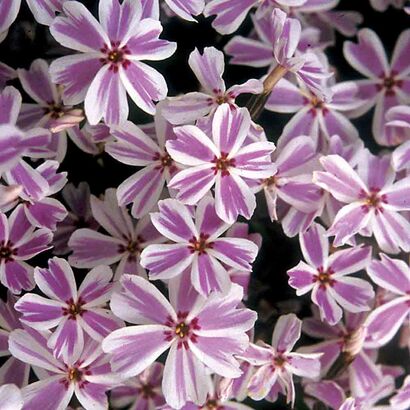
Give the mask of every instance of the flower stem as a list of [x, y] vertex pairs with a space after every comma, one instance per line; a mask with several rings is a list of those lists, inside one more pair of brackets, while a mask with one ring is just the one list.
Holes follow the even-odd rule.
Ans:
[[261, 94], [252, 96], [247, 105], [249, 111], [253, 120], [256, 120], [262, 112], [267, 101], [274, 87], [282, 77], [286, 74], [288, 70], [284, 67], [278, 64], [269, 74], [265, 79], [263, 83], [264, 89]]

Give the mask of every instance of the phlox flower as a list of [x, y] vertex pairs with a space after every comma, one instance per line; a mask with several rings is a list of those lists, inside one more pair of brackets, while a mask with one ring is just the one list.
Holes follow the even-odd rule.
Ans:
[[344, 82], [333, 85], [329, 87], [332, 93], [332, 102], [326, 102], [319, 98], [307, 89], [303, 84], [297, 85], [283, 78], [275, 86], [266, 104], [265, 108], [270, 111], [285, 113], [296, 113], [285, 126], [281, 135], [280, 140], [282, 144], [286, 144], [292, 139], [302, 135], [312, 136], [319, 150], [327, 147], [330, 138], [334, 135], [338, 135], [345, 144], [350, 144], [356, 142], [359, 138], [358, 132], [354, 125], [351, 123], [344, 113], [352, 110], [364, 104], [357, 96], [358, 88], [354, 82]]
[[103, 353], [99, 344], [92, 340], [85, 340], [80, 358], [75, 363], [67, 363], [54, 357], [52, 351], [47, 347], [49, 333], [27, 328], [13, 331], [10, 337], [10, 350], [15, 357], [35, 367], [39, 376], [40, 380], [30, 384], [22, 389], [25, 410], [36, 410], [44, 408], [59, 410], [65, 410], [74, 394], [85, 410], [104, 410], [108, 408], [108, 400], [105, 392], [119, 383], [118, 377], [110, 371], [109, 356]]
[[19, 294], [23, 288], [25, 290], [30, 290], [34, 287], [33, 274], [33, 269], [26, 261], [38, 254], [50, 248], [50, 243], [52, 239], [52, 234], [50, 230], [43, 228], [36, 230], [26, 217], [23, 205], [18, 205], [7, 219], [4, 213], [0, 213], [0, 282], [14, 293]]
[[390, 400], [391, 407], [398, 410], [405, 410], [409, 408], [410, 406], [410, 376], [407, 376], [404, 381], [403, 384], [397, 392]]
[[314, 180], [317, 185], [329, 192], [339, 201], [345, 204], [337, 213], [332, 225], [326, 235], [335, 236], [334, 245], [339, 246], [344, 244], [358, 233], [365, 236], [369, 236], [373, 234], [381, 250], [391, 253], [398, 253], [401, 248], [407, 252], [410, 248], [410, 222], [398, 212], [410, 210], [410, 178], [406, 177], [394, 183], [396, 176], [390, 165], [390, 160], [389, 156], [377, 157], [366, 151], [360, 161], [356, 172], [342, 157], [335, 155], [323, 156], [320, 161], [325, 171], [314, 171]]
[[[27, 385], [29, 378], [30, 365], [12, 356], [9, 350], [9, 336], [12, 331], [23, 327], [20, 321], [21, 314], [15, 310], [15, 304], [17, 299], [11, 292], [7, 292], [7, 301], [0, 300], [0, 356], [5, 359], [0, 368], [0, 386], [5, 384], [12, 383], [19, 387], [23, 387]], [[1, 404], [1, 396], [0, 398], [0, 406]], [[11, 408], [10, 410], [15, 410]]]
[[[268, 210], [271, 220], [281, 220], [282, 223], [289, 224], [278, 215], [278, 210], [285, 204], [296, 211], [288, 211], [294, 213], [296, 218], [305, 222], [300, 225], [302, 230], [308, 229], [307, 228], [322, 207], [322, 194], [312, 181], [312, 171], [316, 168], [317, 156], [314, 142], [310, 137], [304, 136], [298, 136], [290, 141], [286, 144], [282, 144], [281, 139], [277, 142], [280, 147], [272, 154], [272, 159], [276, 166], [276, 172], [272, 173], [269, 177], [260, 180], [258, 190], [263, 190], [265, 195]], [[287, 234], [289, 234], [289, 230], [284, 227]], [[292, 237], [300, 231], [297, 229]], [[291, 217], [290, 220], [295, 219]]]
[[190, 125], [178, 127], [174, 129], [177, 138], [166, 143], [167, 151], [173, 159], [187, 167], [172, 178], [167, 187], [178, 190], [176, 197], [182, 202], [191, 205], [197, 203], [215, 184], [215, 205], [217, 214], [220, 218], [228, 223], [234, 223], [239, 214], [249, 219], [252, 215], [256, 206], [255, 197], [248, 183], [263, 178], [267, 178], [274, 173], [275, 167], [270, 158], [270, 154], [275, 148], [274, 144], [266, 141], [255, 142], [245, 145], [245, 140], [250, 130], [251, 122], [249, 113], [245, 108], [233, 109], [227, 104], [223, 104], [217, 109], [213, 118], [211, 136], [206, 135], [200, 128]]
[[25, 132], [15, 126], [21, 107], [22, 99], [20, 93], [13, 87], [8, 86], [0, 92], [0, 105], [2, 108], [0, 115], [0, 174], [6, 179], [17, 185], [22, 185], [28, 194], [35, 199], [39, 199], [47, 191], [48, 187], [47, 181], [26, 162], [22, 157], [39, 158], [51, 157], [54, 154], [48, 148], [51, 136], [48, 130], [41, 128], [32, 128]]
[[53, 237], [53, 253], [56, 255], [61, 255], [69, 253], [68, 241], [71, 235], [79, 228], [89, 228], [94, 230], [98, 230], [98, 224], [92, 214], [90, 203], [90, 189], [88, 183], [82, 182], [76, 187], [71, 183], [67, 184], [62, 191], [62, 196], [65, 203], [68, 207], [68, 214], [64, 220], [57, 224], [57, 228]]
[[[205, 0], [164, 0], [164, 3], [177, 15], [185, 20], [192, 21], [196, 21], [193, 16], [197, 16], [202, 13], [205, 5]], [[160, 15], [160, 6], [159, 4], [160, 0], [141, 0], [143, 9], [143, 16], [147, 17], [151, 17], [158, 20]]]
[[379, 347], [384, 345], [392, 339], [403, 324], [409, 318], [410, 312], [410, 268], [405, 262], [397, 259], [393, 259], [384, 254], [380, 254], [381, 260], [373, 260], [368, 267], [367, 272], [371, 279], [380, 287], [393, 293], [394, 297], [389, 301], [383, 304], [372, 311], [366, 321], [366, 325], [371, 336], [368, 344], [373, 347]]
[[332, 409], [339, 409], [340, 407], [346, 399], [346, 395], [343, 389], [339, 384], [334, 381], [330, 380], [326, 380], [312, 381], [308, 380], [303, 386], [303, 388], [305, 395], [305, 402], [309, 407], [313, 407], [318, 400], [324, 404]]
[[278, 393], [286, 394], [287, 402], [294, 406], [295, 394], [293, 375], [310, 378], [314, 378], [320, 375], [320, 354], [312, 353], [305, 354], [292, 352], [293, 347], [300, 337], [302, 322], [294, 314], [282, 315], [276, 324], [273, 332], [271, 346], [262, 342], [258, 345], [252, 345], [243, 356], [244, 360], [258, 367], [249, 382], [248, 388], [249, 396], [255, 400], [260, 400], [268, 396], [270, 401], [276, 401]]
[[390, 6], [394, 7], [398, 9], [402, 9], [406, 1], [407, 0], [370, 0], [370, 3], [372, 7], [376, 10], [380, 12], [384, 12]]
[[0, 387], [0, 410], [22, 410], [24, 402], [23, 399], [22, 394], [20, 390], [16, 385], [12, 384], [5, 384]]
[[103, 118], [107, 124], [117, 124], [126, 120], [128, 116], [127, 92], [138, 107], [152, 115], [155, 111], [154, 101], [162, 100], [167, 95], [167, 85], [161, 74], [140, 60], [161, 60], [173, 54], [176, 48], [174, 44], [158, 38], [162, 30], [161, 22], [151, 19], [141, 19], [142, 10], [140, 1], [125, 0], [121, 5], [118, 0], [104, 0], [99, 3], [99, 23], [81, 3], [74, 1], [66, 1], [63, 5], [64, 16], [57, 17], [50, 28], [51, 33], [58, 42], [67, 47], [81, 52], [81, 54], [66, 56], [53, 61], [50, 67], [50, 73], [54, 82], [63, 86], [63, 100], [66, 105], [75, 105], [85, 100], [85, 113], [90, 124], [95, 125]]
[[97, 341], [101, 341], [107, 334], [121, 326], [121, 321], [114, 317], [110, 311], [103, 308], [109, 300], [114, 286], [110, 281], [112, 277], [112, 272], [108, 267], [102, 266], [96, 267], [87, 274], [77, 290], [74, 274], [68, 263], [63, 258], [53, 258], [48, 261], [48, 269], [36, 268], [34, 272], [34, 278], [37, 285], [48, 298], [32, 293], [27, 293], [19, 299], [15, 306], [16, 310], [22, 314], [21, 321], [26, 325], [42, 331], [56, 328], [48, 340], [47, 346], [52, 349], [55, 357], [63, 359], [65, 363], [72, 363], [79, 359], [84, 345], [84, 332]]
[[[328, 372], [338, 359], [342, 356], [346, 364], [346, 372], [343, 372], [338, 378], [343, 385], [348, 385], [352, 394], [358, 397], [366, 395], [366, 393], [377, 387], [383, 379], [383, 372], [381, 366], [375, 363], [377, 352], [368, 343], [371, 339], [371, 334], [367, 331], [365, 323], [367, 313], [353, 313], [345, 312], [344, 319], [335, 325], [331, 325], [321, 320], [319, 312], [313, 308], [314, 317], [306, 318], [303, 323], [303, 332], [312, 338], [322, 340], [311, 345], [302, 346], [298, 351], [305, 353], [321, 353], [320, 361], [321, 363], [321, 378], [325, 379]], [[315, 384], [309, 383], [309, 390], [316, 392], [324, 389], [320, 384]]]
[[263, 91], [263, 84], [258, 80], [252, 79], [240, 85], [235, 85], [227, 89], [222, 76], [225, 69], [224, 56], [222, 52], [213, 47], [208, 47], [203, 50], [202, 56], [197, 48], [190, 54], [188, 63], [198, 80], [202, 88], [201, 92], [193, 92], [175, 97], [169, 98], [162, 111], [165, 117], [173, 124], [186, 124], [203, 117], [214, 113], [221, 104], [226, 103], [236, 107], [235, 100], [238, 95], [245, 93], [258, 94]]
[[105, 144], [105, 151], [119, 161], [128, 165], [143, 167], [119, 185], [117, 189], [117, 198], [120, 206], [124, 206], [132, 202], [133, 204], [131, 211], [132, 215], [137, 218], [143, 217], [156, 206], [166, 184], [177, 171], [182, 167], [172, 159], [165, 148], [166, 141], [176, 138], [171, 126], [157, 110], [155, 120], [156, 142], [141, 129], [129, 121], [110, 131], [115, 140]]
[[104, 339], [102, 346], [105, 352], [112, 354], [111, 369], [124, 377], [131, 377], [140, 373], [150, 365], [164, 352], [170, 349], [166, 360], [162, 382], [162, 390], [167, 404], [178, 410], [189, 401], [201, 406], [205, 403], [208, 392], [206, 367], [219, 375], [227, 377], [239, 377], [241, 372], [235, 355], [242, 353], [248, 347], [249, 341], [246, 331], [254, 325], [256, 314], [250, 310], [239, 306], [244, 293], [240, 286], [233, 284], [229, 292], [223, 294], [213, 293], [206, 299], [198, 294], [191, 286], [188, 274], [169, 281], [169, 302], [154, 286], [146, 280], [137, 276], [123, 275], [121, 279], [121, 289], [112, 296], [111, 309], [120, 318], [139, 325], [117, 330]]
[[199, 202], [195, 212], [195, 221], [194, 223], [188, 207], [173, 198], [160, 201], [158, 205], [160, 213], [151, 213], [152, 222], [159, 232], [173, 243], [148, 245], [141, 254], [141, 265], [149, 270], [149, 276], [151, 280], [160, 279], [165, 280], [180, 275], [188, 268], [193, 286], [200, 294], [206, 296], [215, 291], [219, 292], [228, 290], [231, 285], [231, 280], [225, 266], [245, 271], [251, 271], [251, 264], [257, 255], [258, 247], [252, 242], [246, 239], [229, 237], [230, 238], [219, 238], [230, 226], [219, 218], [215, 211], [215, 204], [213, 198], [207, 196]]
[[[60, 162], [64, 159], [67, 148], [67, 134], [65, 130], [74, 126], [81, 122], [84, 118], [82, 109], [76, 109], [71, 106], [65, 106], [62, 102], [62, 89], [51, 82], [49, 71], [49, 66], [45, 60], [38, 59], [33, 62], [28, 70], [22, 69], [17, 70], [18, 76], [24, 90], [36, 103], [23, 104], [22, 109], [19, 116], [18, 123], [23, 129], [29, 129], [35, 126], [43, 127], [52, 131], [52, 135], [49, 148], [56, 153], [56, 159]], [[77, 141], [74, 137], [72, 142], [77, 143]]]
[[357, 44], [350, 42], [344, 42], [344, 55], [346, 59], [353, 67], [368, 79], [355, 81], [359, 88], [359, 97], [367, 102], [358, 111], [359, 115], [376, 105], [372, 125], [373, 135], [377, 143], [381, 145], [398, 145], [402, 140], [393, 132], [392, 128], [386, 127], [385, 115], [388, 109], [399, 104], [407, 104], [410, 100], [409, 86], [410, 82], [410, 63], [408, 57], [410, 50], [410, 30], [406, 30], [401, 33], [398, 39], [389, 64], [382, 42], [374, 31], [366, 28], [359, 31], [358, 36], [359, 41]]
[[110, 393], [110, 403], [116, 408], [122, 408], [126, 407], [130, 410], [139, 410], [163, 408], [165, 401], [162, 391], [161, 386], [164, 364], [155, 361], [153, 364], [146, 368], [143, 372], [136, 376], [127, 380], [123, 385], [115, 388]]
[[[20, 199], [23, 201], [24, 210], [28, 219], [33, 226], [41, 228], [47, 228], [55, 232], [57, 222], [61, 221], [66, 217], [67, 212], [63, 204], [59, 200], [50, 197], [60, 191], [67, 181], [66, 172], [56, 173], [60, 163], [56, 161], [47, 160], [37, 167], [36, 170], [40, 177], [44, 179], [48, 189], [44, 191], [42, 196], [36, 199], [30, 197], [29, 193], [23, 188], [19, 194]], [[6, 179], [10, 183], [14, 183], [19, 182], [10, 176]]]
[[225, 47], [225, 52], [233, 57], [230, 64], [239, 64], [248, 65], [256, 67], [264, 67], [273, 65], [277, 65], [284, 74], [291, 72], [312, 92], [321, 99], [325, 101], [329, 101], [331, 97], [329, 90], [324, 84], [324, 81], [331, 76], [316, 54], [310, 51], [299, 51], [298, 47], [301, 39], [302, 29], [300, 21], [296, 19], [287, 17], [286, 13], [276, 7], [269, 17], [269, 22], [265, 19], [255, 19], [253, 20], [259, 40], [249, 39], [238, 36], [234, 37]]
[[212, 22], [212, 26], [221, 34], [230, 34], [236, 31], [245, 19], [249, 11], [254, 7], [258, 8], [256, 13], [263, 13], [272, 8], [273, 6], [294, 7], [301, 6], [310, 0], [229, 0], [210, 0], [204, 10], [204, 15], [208, 17], [216, 14], [216, 19]]
[[124, 272], [131, 274], [146, 275], [145, 271], [140, 264], [140, 253], [149, 244], [162, 242], [164, 237], [156, 231], [148, 215], [136, 223], [130, 216], [126, 208], [118, 206], [115, 189], [107, 189], [103, 200], [91, 195], [91, 208], [93, 217], [108, 234], [101, 233], [89, 228], [80, 228], [73, 233], [69, 241], [68, 245], [73, 251], [68, 260], [72, 266], [80, 268], [93, 268], [100, 265], [110, 265], [118, 263], [115, 272], [115, 279], [119, 278]]
[[346, 276], [366, 268], [371, 254], [371, 248], [360, 246], [336, 251], [329, 256], [329, 245], [325, 229], [315, 222], [306, 232], [300, 234], [299, 239], [303, 255], [307, 263], [301, 261], [298, 265], [287, 272], [289, 276], [289, 285], [298, 291], [296, 295], [300, 296], [312, 291], [312, 300], [319, 308], [322, 320], [326, 320], [329, 324], [334, 325], [340, 321], [343, 313], [340, 305], [350, 312], [358, 312], [370, 310], [369, 303], [375, 295], [371, 286], [366, 280]]

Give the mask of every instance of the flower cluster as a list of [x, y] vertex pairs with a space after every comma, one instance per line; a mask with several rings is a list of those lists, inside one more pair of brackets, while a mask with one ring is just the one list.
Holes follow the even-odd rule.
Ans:
[[[27, 0], [27, 5], [54, 50], [24, 67], [11, 67], [0, 61], [0, 285], [7, 297], [0, 301], [0, 354], [5, 357], [0, 366], [0, 410], [73, 409], [175, 409], [242, 410], [257, 408], [256, 401], [285, 402], [293, 408], [376, 409], [404, 410], [410, 408], [409, 346], [410, 342], [410, 28], [401, 32], [389, 60], [378, 33], [362, 25], [364, 16], [355, 11], [339, 11], [337, 0], [99, 0], [94, 9], [76, 0]], [[176, 94], [161, 64], [155, 63], [172, 57], [179, 48], [167, 26], [179, 18], [185, 28], [203, 21], [222, 38], [228, 34], [223, 50], [213, 46], [190, 49], [185, 61], [200, 87]], [[257, 277], [258, 253], [277, 232], [300, 250], [284, 270], [288, 300], [281, 303], [257, 297], [266, 284]], [[12, 28], [19, 23], [20, 0], [0, 0], [0, 42], [13, 41]], [[343, 42], [343, 58], [362, 78], [341, 82], [342, 73], [330, 63], [328, 50], [342, 36], [351, 38]], [[85, 173], [78, 181], [77, 156], [98, 165], [99, 189]], [[229, 73], [238, 65], [260, 70], [239, 84], [230, 84]], [[402, 349], [407, 364], [396, 366], [377, 354], [380, 349]], [[371, 6], [380, 13], [393, 5], [402, 16], [405, 1], [370, 0]], [[268, 121], [280, 123], [283, 114], [290, 114], [278, 136], [258, 120], [263, 110]], [[356, 127], [359, 116], [371, 122], [371, 142]], [[118, 167], [125, 170], [114, 188], [104, 179]], [[278, 262], [267, 255], [270, 267]]]

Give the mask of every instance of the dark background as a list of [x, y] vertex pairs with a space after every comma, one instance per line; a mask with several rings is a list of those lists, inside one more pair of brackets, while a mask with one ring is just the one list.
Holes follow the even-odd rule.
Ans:
[[[254, 267], [248, 303], [250, 307], [257, 310], [260, 318], [256, 328], [256, 334], [268, 341], [274, 324], [278, 315], [295, 310], [300, 317], [309, 315], [310, 297], [296, 299], [294, 290], [287, 285], [288, 278], [286, 271], [297, 264], [301, 257], [297, 239], [291, 239], [286, 237], [277, 223], [271, 223], [266, 213], [263, 197], [259, 197], [259, 209], [250, 223], [251, 230], [259, 232], [263, 235], [263, 246]], [[187, 64], [188, 56], [195, 47], [215, 46], [221, 50], [232, 36], [221, 36], [212, 29], [209, 19], [200, 18], [198, 24], [186, 22], [178, 18], [171, 18], [164, 25], [163, 38], [177, 42], [178, 48], [174, 56], [164, 61], [152, 64], [166, 77], [170, 96], [196, 90], [198, 86], [197, 81]], [[1, 61], [15, 68], [23, 67], [28, 68], [33, 59], [42, 58], [50, 60], [71, 52], [64, 49], [55, 43], [48, 33], [48, 28], [37, 24], [33, 18], [24, 1], [17, 22], [12, 25], [8, 37], [0, 46]], [[115, 187], [137, 170], [117, 162], [105, 154], [95, 157], [83, 153], [69, 141], [68, 153], [60, 169], [69, 172], [69, 181], [77, 184], [82, 181], [88, 181], [93, 193], [98, 195], [109, 187]], [[371, 27], [381, 38], [390, 56], [399, 34], [409, 26], [410, 18], [401, 10], [390, 8], [385, 13], [379, 13], [370, 7], [368, 0], [342, 0], [336, 10], [357, 10], [364, 16], [364, 23], [359, 27]], [[362, 76], [348, 65], [343, 56], [342, 45], [346, 38], [337, 33], [335, 46], [326, 50], [331, 64], [337, 68], [336, 78], [341, 81], [359, 78]], [[284, 125], [291, 116], [266, 112], [259, 118], [269, 140], [276, 142]], [[258, 78], [266, 73], [265, 69], [259, 69], [227, 65], [224, 77], [228, 86], [243, 82], [250, 78]], [[371, 112], [354, 121], [366, 146], [374, 152], [378, 151], [371, 134]], [[404, 350], [396, 350], [394, 354], [387, 352], [381, 354], [391, 363], [408, 365], [408, 355]], [[132, 120], [137, 124], [150, 122], [150, 118], [131, 103], [130, 110]], [[251, 403], [251, 407], [263, 409], [287, 408], [282, 402], [275, 405], [263, 403]], [[97, 11], [98, 0], [86, 0], [82, 1], [95, 15]], [[239, 34], [246, 36], [252, 28], [248, 18], [239, 30]], [[38, 259], [38, 264], [45, 265], [48, 258], [43, 255]], [[296, 408], [300, 409], [305, 408], [301, 403], [297, 403]], [[246, 98], [238, 103], [246, 104]], [[16, 81], [13, 85], [21, 89]]]

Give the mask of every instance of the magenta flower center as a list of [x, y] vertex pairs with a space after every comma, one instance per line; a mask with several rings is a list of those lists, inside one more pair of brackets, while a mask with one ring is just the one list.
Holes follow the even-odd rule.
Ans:
[[324, 271], [323, 267], [319, 267], [318, 270], [318, 274], [314, 277], [313, 281], [315, 282], [319, 282], [320, 286], [320, 287], [324, 288], [328, 286], [333, 286], [335, 282], [335, 280], [331, 277], [334, 273], [334, 271], [330, 268], [327, 269], [327, 271]]
[[165, 340], [170, 341], [176, 338], [178, 345], [178, 349], [183, 346], [187, 349], [189, 348], [188, 341], [189, 340], [196, 344], [197, 340], [197, 335], [193, 332], [200, 329], [200, 326], [198, 324], [198, 318], [194, 318], [189, 321], [187, 319], [189, 312], [177, 312], [177, 320], [175, 321], [169, 316], [165, 325], [171, 328], [173, 330], [168, 330], [164, 332]]
[[128, 259], [131, 260], [135, 260], [138, 255], [142, 252], [142, 244], [144, 241], [142, 237], [138, 236], [136, 240], [130, 239], [129, 240], [127, 244], [128, 245], [119, 245], [118, 249], [119, 253], [128, 253]]
[[387, 203], [387, 199], [385, 195], [380, 195], [380, 189], [378, 188], [370, 188], [370, 192], [369, 193], [361, 192], [360, 195], [364, 200], [364, 206], [363, 204], [364, 209], [369, 210], [369, 208], [373, 208], [377, 211], [383, 212], [382, 204]]
[[152, 385], [148, 383], [146, 384], [142, 384], [141, 387], [138, 388], [138, 392], [144, 399], [148, 399], [151, 398], [151, 399], [155, 398], [156, 394]]
[[126, 45], [119, 48], [120, 42], [111, 42], [111, 47], [109, 47], [105, 44], [100, 50], [106, 56], [100, 59], [101, 63], [110, 65], [109, 69], [113, 71], [114, 73], [118, 72], [120, 64], [125, 70], [129, 66], [130, 62], [126, 57], [127, 54], [130, 54], [130, 52]]
[[272, 186], [273, 186], [277, 185], [278, 179], [275, 174], [272, 176], [263, 180], [263, 184], [267, 186], [267, 187]]
[[288, 361], [287, 357], [282, 354], [283, 353], [278, 353], [273, 359], [273, 363], [275, 368], [283, 368], [284, 366]]
[[218, 400], [214, 399], [208, 399], [204, 407], [202, 407], [202, 409], [215, 410], [219, 409], [219, 410], [223, 409], [223, 407], [219, 405], [219, 404]]
[[68, 389], [68, 386], [72, 383], [77, 383], [81, 389], [82, 388], [89, 382], [86, 380], [84, 380], [84, 376], [87, 375], [91, 375], [91, 371], [86, 367], [85, 367], [81, 369], [78, 367], [78, 362], [76, 366], [67, 367], [66, 379], [64, 379], [61, 381]]
[[13, 244], [10, 242], [6, 242], [4, 240], [0, 241], [0, 262], [4, 260], [6, 263], [14, 260], [12, 256], [17, 255], [17, 249], [13, 249]]
[[80, 297], [77, 302], [73, 302], [75, 301], [71, 298], [65, 303], [67, 303], [67, 307], [62, 308], [63, 314], [65, 316], [69, 315], [69, 319], [74, 320], [76, 320], [77, 315], [82, 315], [83, 311], [82, 307], [85, 303]]
[[154, 157], [153, 159], [154, 161], [158, 161], [161, 163], [160, 164], [157, 168], [162, 170], [162, 172], [165, 168], [169, 168], [173, 167], [174, 163], [174, 162], [170, 155], [165, 151], [166, 152], [162, 155], [161, 156], [158, 152]]
[[218, 158], [215, 156], [211, 163], [215, 163], [214, 169], [213, 167], [215, 174], [220, 171], [222, 176], [226, 176], [230, 174], [229, 172], [229, 168], [231, 167], [235, 167], [235, 159], [228, 159], [228, 154], [226, 153], [221, 152], [221, 156]]
[[379, 90], [384, 89], [386, 90], [386, 95], [392, 96], [395, 95], [395, 87], [400, 88], [402, 85], [402, 81], [396, 78], [395, 77], [397, 73], [392, 72], [390, 76], [383, 76], [381, 79], [381, 83], [378, 87]]
[[194, 237], [189, 241], [190, 243], [189, 248], [191, 252], [191, 253], [198, 252], [199, 254], [200, 255], [206, 253], [206, 249], [210, 249], [214, 246], [212, 242], [207, 242], [209, 235], [201, 233], [199, 237], [199, 238]]
[[57, 104], [53, 101], [49, 101], [51, 102], [47, 102], [48, 106], [49, 107], [45, 108], [45, 114], [51, 115], [49, 116], [54, 119], [58, 119], [64, 116], [65, 114], [65, 112], [63, 106], [59, 104]]

